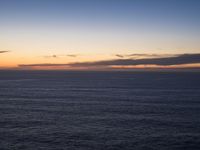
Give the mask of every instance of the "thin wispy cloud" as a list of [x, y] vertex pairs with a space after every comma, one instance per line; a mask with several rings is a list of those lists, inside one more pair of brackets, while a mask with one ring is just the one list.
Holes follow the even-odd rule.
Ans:
[[124, 58], [125, 56], [126, 55], [116, 54], [115, 56], [120, 58]]
[[0, 53], [6, 53], [11, 51], [0, 51]]
[[52, 55], [42, 56], [45, 58], [57, 58], [66, 57], [70, 57], [74, 58], [78, 56], [79, 55], [74, 54], [62, 55], [58, 55], [54, 54]]
[[116, 54], [115, 56], [119, 58], [129, 59], [127, 58], [134, 59], [149, 58], [158, 58], [169, 57], [178, 56], [178, 54]]
[[57, 58], [57, 55], [47, 55], [49, 56], [44, 56], [44, 58]]
[[67, 64], [56, 64], [46, 63], [43, 63], [39, 64], [21, 64], [17, 66], [22, 67], [51, 67], [64, 66], [70, 66]]
[[65, 56], [72, 57], [77, 57], [78, 55], [73, 54], [69, 54]]

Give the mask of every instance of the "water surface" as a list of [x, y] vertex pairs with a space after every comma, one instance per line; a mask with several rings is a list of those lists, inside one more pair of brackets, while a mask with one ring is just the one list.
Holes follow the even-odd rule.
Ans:
[[0, 71], [0, 149], [5, 150], [104, 150], [187, 150], [200, 150], [200, 73], [190, 72], [78, 72], [56, 71]]

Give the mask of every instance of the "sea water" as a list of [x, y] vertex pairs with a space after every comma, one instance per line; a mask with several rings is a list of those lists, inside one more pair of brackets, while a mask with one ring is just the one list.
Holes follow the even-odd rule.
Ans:
[[196, 72], [103, 72], [87, 71], [83, 72], [73, 71], [0, 71], [0, 150], [200, 150], [200, 73]]

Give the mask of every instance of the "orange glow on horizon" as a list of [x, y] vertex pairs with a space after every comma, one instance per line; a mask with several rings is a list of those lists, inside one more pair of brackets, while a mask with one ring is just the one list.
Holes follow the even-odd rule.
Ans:
[[112, 68], [117, 69], [177, 69], [192, 68], [199, 68], [200, 70], [200, 63], [196, 63], [198, 64], [191, 64], [175, 65], [170, 65], [166, 66], [158, 65], [133, 65], [124, 66], [122, 65], [118, 66], [114, 65], [110, 67]]
[[126, 66], [120, 65], [116, 65], [96, 67], [72, 67], [65, 65], [67, 66], [34, 66], [24, 67], [12, 66], [12, 65], [4, 67], [2, 66], [0, 66], [0, 69], [9, 69], [26, 70], [114, 70], [123, 69], [127, 70], [136, 69], [200, 69], [200, 64], [186, 64], [182, 65], [172, 65], [168, 66], [154, 65], [130, 65]]

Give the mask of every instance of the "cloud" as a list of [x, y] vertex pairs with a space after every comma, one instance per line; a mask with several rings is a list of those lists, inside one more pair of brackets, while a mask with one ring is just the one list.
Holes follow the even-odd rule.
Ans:
[[62, 55], [54, 55], [56, 54], [52, 55], [44, 56], [46, 58], [53, 58], [66, 57], [74, 57], [72, 58], [79, 56], [74, 54]]
[[200, 54], [183, 54], [175, 56], [160, 58], [154, 58], [136, 59], [118, 59], [101, 61], [87, 62], [79, 62], [64, 64], [53, 64], [49, 63], [37, 64], [21, 64], [17, 66], [21, 67], [59, 67], [78, 68], [108, 68], [112, 66], [127, 66], [146, 65], [150, 65], [165, 66], [180, 65], [189, 64], [200, 63]]
[[200, 63], [200, 54], [184, 54], [180, 55], [171, 57], [158, 58], [154, 58], [136, 59], [121, 59], [109, 60], [101, 61], [91, 62], [77, 63], [73, 63], [69, 64], [70, 66], [75, 67], [82, 67], [99, 66], [104, 66], [121, 65], [161, 65], [165, 66], [170, 65], [176, 65], [187, 64], [196, 63]]
[[43, 56], [46, 58], [57, 58], [57, 55], [50, 55], [48, 56]]
[[6, 53], [11, 51], [0, 51], [0, 53]]
[[120, 58], [124, 58], [125, 56], [126, 55], [116, 54], [115, 56]]
[[73, 54], [69, 54], [65, 56], [72, 57], [77, 57], [78, 55]]
[[20, 64], [17, 66], [22, 67], [51, 67], [64, 66], [70, 66], [67, 64], [56, 64], [46, 63], [43, 63], [39, 64]]
[[115, 56], [120, 58], [124, 58], [128, 59], [129, 58], [134, 59], [149, 58], [159, 58], [168, 57], [179, 56], [176, 54], [123, 54], [125, 55], [120, 54], [116, 54]]

